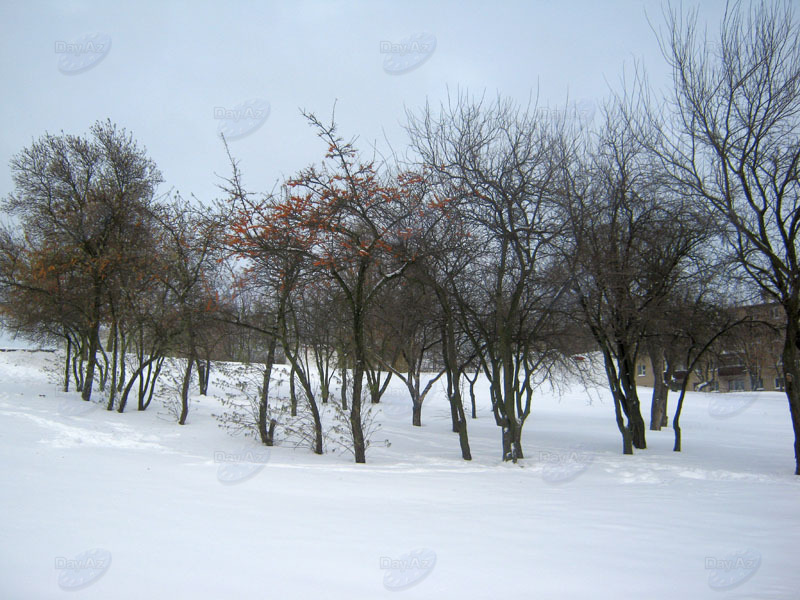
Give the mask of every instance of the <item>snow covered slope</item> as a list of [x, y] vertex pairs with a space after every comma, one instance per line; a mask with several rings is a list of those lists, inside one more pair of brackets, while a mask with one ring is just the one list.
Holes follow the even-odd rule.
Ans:
[[648, 433], [649, 449], [623, 457], [609, 397], [601, 390], [574, 389], [562, 396], [539, 394], [523, 440], [527, 458], [516, 465], [501, 463], [499, 432], [484, 401], [477, 419], [469, 422], [474, 461], [460, 461], [457, 437], [449, 431], [449, 409], [440, 391], [425, 403], [422, 429], [410, 426], [410, 404], [399, 385], [387, 392], [383, 428], [376, 437], [392, 445], [370, 448], [367, 465], [354, 465], [345, 454], [316, 456], [305, 450], [270, 448], [226, 435], [211, 415], [220, 408], [213, 397], [200, 397], [186, 426], [178, 426], [157, 408], [120, 415], [84, 405], [75, 393], [62, 394], [41, 369], [55, 357], [47, 353], [0, 352], [0, 458], [2, 466], [0, 537], [0, 599], [81, 598], [175, 598], [216, 599], [279, 598], [596, 599], [800, 598], [800, 570], [797, 565], [800, 536], [800, 478], [793, 476], [792, 434], [784, 396], [764, 392], [755, 396], [689, 394], [683, 416], [684, 452], [672, 453], [672, 429]]

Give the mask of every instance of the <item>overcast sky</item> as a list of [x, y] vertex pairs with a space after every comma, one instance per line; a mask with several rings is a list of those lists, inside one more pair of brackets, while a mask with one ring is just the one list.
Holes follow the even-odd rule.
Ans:
[[[0, 6], [0, 65], [3, 132], [0, 138], [0, 197], [13, 190], [7, 161], [45, 131], [84, 134], [95, 120], [108, 118], [131, 131], [160, 167], [166, 181], [161, 191], [176, 189], [207, 202], [219, 195], [217, 174], [230, 174], [218, 132], [239, 137], [229, 145], [242, 167], [248, 189], [261, 192], [322, 156], [325, 150], [299, 113], [300, 107], [329, 118], [335, 100], [337, 121], [344, 137], [358, 135], [363, 151], [387, 138], [396, 148], [403, 149], [404, 107], [419, 109], [427, 99], [438, 104], [450, 87], [510, 96], [524, 103], [538, 89], [539, 106], [562, 110], [567, 96], [582, 118], [591, 119], [609, 91], [638, 61], [645, 65], [654, 84], [663, 84], [669, 76], [647, 17], [658, 27], [663, 22], [661, 3], [632, 0], [600, 1], [419, 1], [217, 2], [1, 1]], [[703, 1], [702, 16], [715, 26], [725, 5], [721, 0]]]

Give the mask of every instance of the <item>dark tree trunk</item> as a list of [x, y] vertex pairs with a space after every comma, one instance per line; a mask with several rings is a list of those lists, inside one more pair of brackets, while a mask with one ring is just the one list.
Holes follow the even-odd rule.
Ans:
[[688, 382], [688, 375], [682, 383], [678, 400], [676, 406], [676, 412], [673, 418], [674, 442], [673, 451], [680, 452], [682, 443], [680, 423], [680, 418], [681, 414]]
[[264, 367], [261, 392], [258, 411], [258, 429], [260, 438], [263, 443], [268, 446], [273, 446], [274, 420], [269, 420], [269, 395], [271, 380], [272, 369], [274, 363], [277, 340], [273, 338], [269, 341], [267, 361]]
[[207, 395], [210, 376], [211, 364], [210, 359], [198, 359], [196, 360], [197, 366], [199, 390], [200, 395]]
[[92, 325], [90, 335], [86, 370], [86, 374], [83, 380], [82, 397], [83, 401], [90, 401], [91, 397], [97, 360], [97, 354], [99, 346], [99, 331], [100, 323], [98, 318]]
[[412, 398], [412, 426], [421, 427], [421, 420], [422, 402], [419, 397]]
[[[307, 403], [312, 416], [314, 432], [313, 452], [319, 455], [323, 454], [323, 432], [320, 414], [310, 376], [304, 363], [299, 358], [297, 350], [292, 353], [286, 343], [286, 338], [281, 339], [291, 366], [290, 373], [290, 381], [299, 383], [300, 389]], [[297, 400], [296, 385], [290, 385], [294, 412], [292, 416], [296, 415], [296, 406]]]
[[351, 400], [350, 421], [354, 447], [355, 463], [366, 463], [366, 444], [363, 432], [361, 410], [362, 400], [361, 396], [364, 374], [364, 366], [361, 358], [357, 356], [353, 376], [353, 391]]
[[476, 402], [475, 385], [478, 379], [480, 372], [480, 366], [476, 370], [473, 378], [470, 378], [465, 375], [469, 383], [469, 389], [471, 404], [471, 419], [477, 419]]
[[205, 363], [205, 371], [203, 379], [202, 394], [207, 396], [208, 392], [211, 369], [211, 360], [206, 358]]
[[455, 337], [452, 325], [452, 317], [446, 304], [442, 301], [442, 306], [445, 310], [446, 319], [443, 325], [442, 345], [443, 357], [447, 381], [448, 397], [450, 403], [453, 431], [459, 435], [459, 442], [463, 460], [472, 460], [471, 451], [468, 438], [467, 421], [464, 415], [462, 399], [460, 393], [460, 376], [461, 372], [457, 360], [457, 356], [455, 348]]
[[631, 429], [625, 425], [622, 408], [623, 404], [620, 398], [621, 394], [617, 393], [613, 393], [614, 400], [616, 421], [623, 440], [623, 454], [629, 455], [633, 453], [633, 442]]
[[330, 394], [330, 388], [325, 376], [323, 376], [320, 383], [320, 395], [322, 404], [326, 404], [329, 402]]
[[451, 400], [450, 404], [451, 416], [451, 428], [453, 433], [459, 433], [459, 420], [458, 413], [457, 402], [452, 400], [455, 396], [455, 391], [450, 391], [449, 397]]
[[635, 382], [635, 364], [631, 357], [623, 350], [619, 355], [623, 357], [619, 362], [619, 374], [622, 394], [620, 398], [623, 410], [628, 420], [628, 428], [630, 429], [631, 441], [634, 447], [638, 449], [646, 449], [645, 424], [642, 415]]
[[[123, 413], [127, 404], [129, 394], [134, 384], [138, 380], [141, 382], [143, 372], [147, 368], [149, 369], [153, 362], [157, 360], [157, 356], [153, 356], [138, 367], [125, 387], [122, 393], [118, 409], [118, 413]], [[143, 395], [141, 392], [139, 398], [139, 405], [138, 410], [145, 410], [142, 405]]]
[[348, 380], [348, 371], [346, 367], [341, 368], [341, 375], [342, 381], [340, 393], [341, 399], [342, 409], [346, 411], [348, 408], [347, 396]]
[[[604, 366], [607, 378], [614, 403], [615, 419], [623, 441], [623, 454], [633, 454], [633, 446], [630, 428], [626, 426], [624, 417], [623, 406], [624, 396], [620, 387], [620, 379], [616, 369], [615, 362], [611, 353], [607, 345], [601, 344], [604, 360]], [[598, 341], [603, 341], [599, 337]]]
[[124, 330], [119, 331], [120, 339], [120, 372], [118, 381], [117, 392], [121, 393], [124, 388], [127, 373], [126, 370], [127, 363], [126, 362], [127, 346], [128, 342]]
[[97, 353], [100, 346], [100, 341], [99, 337], [102, 300], [102, 288], [98, 278], [96, 277], [93, 288], [93, 302], [88, 344], [88, 360], [85, 377], [83, 378], [82, 397], [83, 401], [90, 401], [92, 392], [97, 362]]
[[[155, 389], [156, 383], [164, 361], [164, 356], [158, 358], [155, 364], [156, 365], [151, 378], [149, 374], [148, 374], [149, 384], [149, 391], [146, 402], [142, 403], [143, 399], [140, 399], [140, 404], [138, 410], [142, 411], [147, 409], [152, 401]], [[148, 373], [151, 368], [148, 366]]]
[[795, 438], [794, 445], [796, 464], [795, 475], [800, 475], [800, 327], [797, 322], [800, 318], [800, 300], [794, 299], [784, 307], [787, 315], [787, 326], [783, 352], [782, 356], [783, 362], [784, 389], [789, 403], [790, 413]]
[[296, 380], [295, 382], [296, 372], [295, 368], [292, 364], [290, 371], [289, 381], [290, 389], [290, 396], [291, 416], [296, 417], [297, 415], [297, 407], [298, 407], [296, 391]]
[[308, 399], [309, 406], [311, 410], [314, 423], [314, 431], [315, 435], [313, 452], [318, 455], [323, 455], [323, 436], [321, 418], [317, 404], [309, 388], [306, 392]]
[[115, 320], [112, 324], [111, 340], [112, 352], [111, 377], [111, 384], [107, 408], [108, 412], [113, 410], [117, 392], [117, 379], [118, 357], [119, 348], [118, 347], [118, 339], [117, 324]]
[[69, 392], [70, 382], [70, 364], [72, 349], [72, 342], [70, 336], [65, 336], [67, 342], [65, 362], [64, 379], [64, 384], [63, 389], [64, 393]]
[[502, 423], [501, 430], [502, 455], [503, 461], [510, 461], [513, 456], [513, 437], [507, 417], [502, 417], [501, 422]]
[[184, 425], [188, 416], [189, 408], [189, 393], [191, 382], [191, 377], [194, 364], [194, 357], [189, 357], [184, 374], [181, 392], [181, 411], [178, 423]]
[[82, 392], [85, 373], [84, 372], [84, 366], [87, 342], [84, 338], [79, 344], [75, 344], [75, 352], [72, 361], [72, 371], [75, 382], [76, 391]]
[[458, 412], [459, 414], [458, 430], [460, 447], [462, 454], [462, 459], [469, 461], [472, 459], [467, 430], [467, 421], [463, 410], [463, 406], [461, 402], [460, 392], [456, 401], [457, 401], [459, 408]]
[[676, 408], [676, 413], [673, 419], [674, 443], [673, 451], [677, 452], [681, 452], [681, 439], [680, 416], [682, 409], [684, 394], [680, 393]]
[[[99, 378], [99, 387], [100, 391], [105, 391], [109, 372], [109, 360], [101, 341], [98, 345], [98, 349], [99, 353], [102, 358], [102, 361], [99, 360], [95, 363]], [[109, 348], [112, 344], [108, 344]]]
[[[362, 417], [362, 393], [367, 363], [367, 352], [365, 340], [364, 320], [363, 307], [356, 303], [353, 307], [353, 335], [354, 349], [353, 390], [351, 400], [350, 421], [355, 459], [355, 463], [366, 463], [366, 441], [363, 430]], [[365, 272], [363, 268], [361, 275]]]
[[522, 424], [520, 423], [515, 426], [514, 430], [513, 445], [514, 448], [513, 453], [513, 461], [515, 462], [520, 459], [524, 459], [524, 454], [522, 446], [521, 438], [522, 434]]
[[658, 431], [662, 428], [666, 411], [666, 406], [667, 396], [669, 389], [664, 380], [664, 373], [665, 359], [663, 349], [659, 343], [648, 343], [648, 354], [650, 359], [654, 382], [651, 403], [651, 409], [650, 430]]
[[[672, 358], [667, 357], [666, 364], [666, 369], [663, 377], [664, 385], [663, 397], [662, 404], [663, 408], [661, 426], [662, 428], [669, 426], [668, 405], [668, 400], [670, 389], [670, 383], [673, 379], [674, 372], [676, 361]], [[691, 371], [692, 370], [687, 370], [687, 379]]]
[[198, 390], [200, 395], [205, 395], [204, 381], [205, 379], [205, 366], [202, 360], [198, 359], [196, 362], [196, 365], [198, 377]]
[[389, 384], [393, 375], [391, 371], [387, 371], [387, 375], [385, 379], [381, 380], [381, 371], [372, 371], [371, 369], [367, 369], [365, 374], [367, 379], [371, 402], [373, 404], [377, 404], [379, 403]]

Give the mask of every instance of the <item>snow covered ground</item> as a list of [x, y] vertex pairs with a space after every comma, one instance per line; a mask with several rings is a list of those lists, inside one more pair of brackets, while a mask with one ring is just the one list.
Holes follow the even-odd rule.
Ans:
[[2, 463], [0, 538], [0, 598], [183, 598], [204, 599], [267, 598], [606, 599], [800, 598], [800, 478], [794, 476], [791, 427], [785, 397], [779, 394], [736, 395], [690, 394], [683, 414], [684, 452], [672, 453], [672, 429], [648, 433], [648, 450], [623, 457], [609, 397], [603, 390], [575, 388], [562, 395], [539, 395], [523, 436], [527, 458], [516, 465], [499, 461], [500, 437], [484, 399], [477, 419], [469, 422], [474, 461], [461, 461], [456, 434], [449, 433], [449, 410], [440, 391], [425, 403], [422, 428], [410, 427], [410, 404], [400, 385], [390, 387], [378, 440], [389, 439], [392, 446], [370, 448], [367, 465], [354, 465], [346, 455], [263, 447], [228, 435], [211, 415], [220, 409], [214, 397], [200, 397], [185, 427], [175, 425], [155, 403], [147, 412], [110, 413], [59, 391], [42, 369], [53, 353], [0, 352], [0, 459]]

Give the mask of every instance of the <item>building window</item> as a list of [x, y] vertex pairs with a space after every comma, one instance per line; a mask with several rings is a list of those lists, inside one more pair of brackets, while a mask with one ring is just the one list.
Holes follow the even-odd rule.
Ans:
[[729, 391], [744, 391], [745, 387], [745, 383], [744, 379], [738, 379], [734, 380], [729, 380]]
[[776, 390], [783, 390], [784, 388], [784, 381], [783, 377], [776, 377], [774, 382], [775, 386], [774, 386]]
[[638, 376], [642, 377], [646, 375], [646, 365], [644, 364], [639, 364], [638, 367]]

